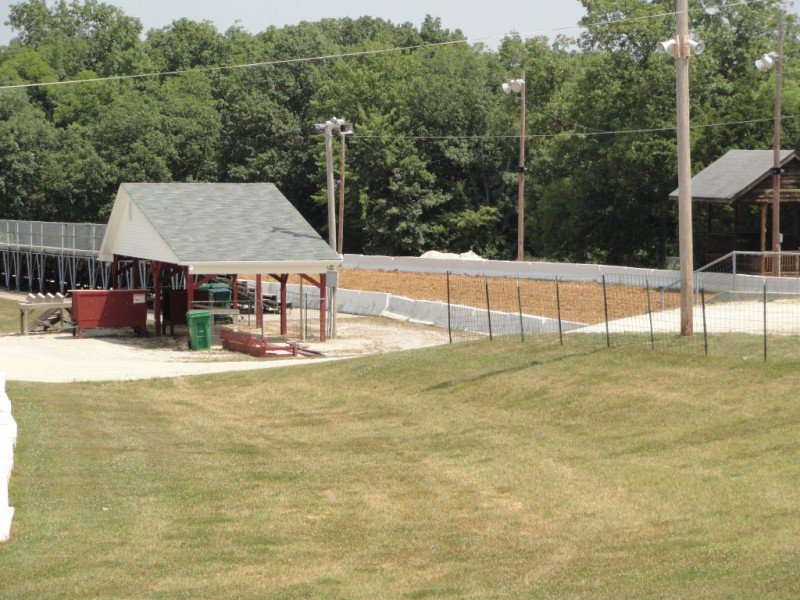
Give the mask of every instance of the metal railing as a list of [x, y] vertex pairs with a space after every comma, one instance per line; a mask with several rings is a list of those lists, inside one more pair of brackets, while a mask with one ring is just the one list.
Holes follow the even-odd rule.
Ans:
[[99, 252], [106, 229], [106, 225], [102, 224], [78, 223], [55, 223], [34, 221], [0, 220], [0, 249], [7, 250], [42, 252], [61, 254], [95, 254]]
[[773, 276], [773, 262], [778, 260], [777, 267], [779, 277], [787, 276], [800, 277], [800, 252], [771, 252], [735, 251], [727, 254], [697, 270], [697, 274], [705, 272], [718, 272], [722, 270], [732, 275], [754, 275]]

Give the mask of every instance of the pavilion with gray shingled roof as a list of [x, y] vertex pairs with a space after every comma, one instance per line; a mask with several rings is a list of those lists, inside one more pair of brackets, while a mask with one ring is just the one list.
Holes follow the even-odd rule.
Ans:
[[[712, 260], [733, 251], [766, 251], [766, 240], [771, 234], [771, 219], [766, 219], [773, 198], [772, 185], [772, 174], [774, 155], [772, 150], [731, 150], [692, 178], [692, 202], [708, 204], [707, 257]], [[796, 249], [800, 247], [800, 158], [793, 150], [782, 150], [780, 156], [783, 173], [781, 179], [781, 221], [784, 238], [783, 248]], [[671, 200], [678, 200], [679, 189], [670, 194]]]
[[[152, 272], [155, 292], [156, 336], [161, 334], [162, 284], [177, 274], [185, 275], [187, 310], [192, 309], [197, 288], [219, 276], [231, 276], [233, 281], [234, 308], [236, 304], [236, 279], [240, 273], [256, 274], [257, 280], [256, 302], [261, 302], [260, 279], [264, 273], [280, 282], [282, 306], [286, 304], [286, 288], [289, 275], [298, 275], [320, 289], [321, 304], [325, 302], [326, 274], [341, 264], [343, 258], [328, 245], [273, 183], [123, 183], [119, 188], [100, 250], [100, 259], [112, 262], [112, 282], [125, 269], [131, 269], [137, 279], [139, 262], [148, 261]], [[324, 309], [321, 305], [321, 335], [324, 336]], [[283, 310], [280, 333], [285, 334], [286, 324]], [[261, 306], [256, 307], [257, 320], [261, 318]]]

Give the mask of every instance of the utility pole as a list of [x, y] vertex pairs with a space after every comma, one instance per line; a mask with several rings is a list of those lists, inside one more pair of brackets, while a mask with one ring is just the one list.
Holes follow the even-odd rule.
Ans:
[[693, 276], [693, 238], [690, 142], [689, 98], [689, 61], [691, 49], [688, 43], [689, 33], [688, 0], [677, 0], [677, 48], [676, 57], [677, 79], [677, 117], [679, 200], [679, 243], [680, 265], [680, 288], [681, 292], [680, 305], [681, 336], [693, 336], [693, 307], [694, 303]]
[[[314, 131], [318, 133], [322, 132], [325, 136], [326, 164], [328, 208], [329, 245], [335, 252], [339, 253], [337, 245], [336, 217], [334, 183], [333, 162], [333, 144], [332, 140], [334, 128], [338, 131], [343, 140], [344, 135], [352, 132], [352, 126], [345, 123], [344, 119], [334, 117], [323, 124], [314, 124]], [[338, 285], [338, 273], [332, 271], [328, 276], [328, 281], [331, 282], [330, 311], [331, 317], [329, 321], [330, 332], [329, 337], [336, 338], [336, 319], [337, 315], [336, 304], [336, 289]], [[342, 165], [342, 183], [340, 183], [340, 193], [343, 193], [344, 170]]]
[[773, 260], [773, 276], [780, 276], [780, 255], [781, 249], [780, 226], [781, 176], [781, 129], [783, 62], [784, 20], [784, 12], [780, 9], [778, 20], [778, 41], [776, 65], [776, 83], [774, 117], [774, 128], [773, 151], [774, 156], [773, 167], [772, 229], [772, 244], [775, 254]]
[[330, 247], [337, 252], [336, 235], [336, 223], [334, 187], [334, 182], [332, 144], [332, 134], [335, 118], [326, 122], [324, 131], [325, 139], [326, 161], [327, 186], [328, 198], [328, 213], [329, 243]]
[[526, 112], [526, 89], [525, 74], [523, 70], [521, 79], [508, 80], [500, 86], [507, 95], [512, 92], [520, 94], [520, 130], [518, 176], [518, 222], [517, 261], [524, 261], [524, 199], [525, 177], [526, 168], [525, 163]]
[[517, 261], [524, 261], [524, 208], [525, 172], [526, 171], [525, 162], [526, 115], [526, 95], [525, 72], [523, 71], [521, 79], [522, 83], [520, 97], [520, 117], [521, 121], [520, 130], [520, 144], [518, 174], [518, 230]]
[[345, 159], [346, 137], [348, 132], [340, 128], [339, 136], [340, 144], [340, 169], [339, 192], [339, 207], [338, 240], [338, 248], [340, 253], [343, 253], [343, 230], [344, 214], [345, 192]]

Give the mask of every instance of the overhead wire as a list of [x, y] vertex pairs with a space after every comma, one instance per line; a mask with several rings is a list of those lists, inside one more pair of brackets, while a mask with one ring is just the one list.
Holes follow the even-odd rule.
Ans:
[[[5, 85], [0, 87], [0, 92], [4, 91], [80, 84], [143, 79], [148, 78], [173, 76], [196, 73], [203, 73], [271, 66], [278, 66], [385, 54], [390, 53], [467, 44], [471, 43], [468, 38], [442, 42], [341, 53], [308, 57], [299, 57], [228, 65], [201, 67], [187, 69], [59, 81]], [[572, 124], [585, 132], [562, 132], [550, 134], [528, 134], [525, 139], [538, 139], [560, 137], [583, 137], [613, 135], [653, 133], [675, 131], [677, 127], [671, 127], [604, 131], [578, 124]], [[650, 15], [562, 27], [516, 35], [529, 36], [573, 29], [585, 29], [676, 16], [681, 11], [674, 11]], [[519, 136], [493, 136], [489, 135], [471, 136], [458, 135], [452, 136], [362, 136], [355, 134], [350, 139], [380, 139], [388, 137], [417, 140], [480, 139], [519, 139]], [[746, 121], [725, 122], [701, 125], [692, 125], [693, 129], [760, 123], [775, 120], [771, 118]], [[706, 10], [715, 10], [722, 11], [740, 6], [763, 3], [768, 0], [742, 0], [730, 4], [707, 7]], [[472, 42], [495, 39], [491, 37], [472, 38]], [[783, 121], [800, 118], [800, 116], [782, 116]]]
[[[261, 61], [231, 65], [213, 66], [125, 75], [121, 75], [48, 82], [2, 85], [0, 91], [48, 87], [90, 83], [130, 80], [181, 75], [193, 73], [216, 72], [229, 70], [325, 61], [330, 60], [383, 54], [423, 49], [467, 44], [471, 43], [469, 38], [407, 46], [349, 52], [309, 57], [300, 57], [267, 61]], [[529, 36], [566, 30], [598, 27], [679, 15], [680, 11], [614, 20], [556, 28], [523, 34]], [[764, 2], [768, 0], [742, 0], [738, 2], [722, 6], [708, 7], [718, 10], [723, 10], [739, 6]], [[472, 42], [494, 39], [494, 37], [472, 38]]]
[[223, 66], [200, 67], [189, 69], [104, 77], [100, 78], [89, 78], [73, 80], [10, 85], [0, 86], [0, 91], [7, 90], [43, 87], [85, 83], [96, 83], [110, 81], [128, 80], [180, 75], [193, 73], [216, 72], [227, 70], [240, 69], [269, 66], [276, 66], [309, 62], [318, 62], [335, 59], [374, 55], [420, 49], [455, 45], [469, 43], [466, 39], [443, 42], [393, 48], [371, 50], [310, 57], [301, 57]]
[[[548, 134], [526, 134], [525, 139], [545, 139], [561, 137], [569, 137], [582, 138], [615, 135], [634, 135], [638, 134], [672, 132], [678, 129], [674, 126], [669, 127], [647, 128], [584, 132], [563, 132]], [[442, 136], [400, 136], [395, 134], [387, 135], [359, 135], [357, 133], [347, 136], [352, 140], [406, 139], [422, 141], [469, 140], [501, 139], [518, 140], [520, 135], [476, 135], [472, 136], [464, 135]], [[774, 122], [774, 118], [757, 119], [733, 121], [691, 125], [691, 129], [707, 129], [711, 128]], [[800, 115], [785, 115], [781, 117], [782, 121], [796, 120], [800, 119]]]

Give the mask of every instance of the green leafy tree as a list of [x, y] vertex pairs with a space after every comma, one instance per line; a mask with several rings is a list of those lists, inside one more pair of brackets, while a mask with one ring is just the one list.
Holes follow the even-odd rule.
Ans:
[[96, 221], [100, 219], [112, 189], [116, 184], [107, 165], [95, 152], [86, 133], [78, 128], [58, 129], [46, 120], [44, 112], [30, 103], [23, 92], [4, 93], [0, 118], [0, 213], [6, 218], [37, 220]]
[[135, 71], [142, 62], [140, 36], [142, 28], [138, 19], [126, 16], [118, 7], [93, 0], [67, 2], [60, 0], [49, 8], [44, 0], [29, 0], [10, 6], [8, 25], [18, 33], [11, 46], [17, 44], [37, 50], [45, 56], [49, 65], [55, 70], [60, 79], [71, 77], [81, 71], [90, 70], [101, 76], [129, 74]]
[[148, 88], [155, 89], [157, 84], [153, 82], [143, 87], [122, 82], [118, 84], [112, 103], [106, 106], [97, 121], [88, 127], [94, 146], [106, 162], [112, 166], [118, 181], [167, 182], [173, 180], [169, 165], [169, 157], [174, 154], [174, 148], [168, 135], [164, 116], [156, 95], [149, 92]]
[[178, 77], [166, 79], [158, 90], [158, 104], [163, 116], [163, 123], [161, 131], [167, 139], [169, 152], [166, 157], [171, 179], [175, 181], [216, 181], [218, 171], [220, 135], [222, 129], [221, 116], [217, 109], [211, 82], [205, 73], [187, 73]]
[[199, 23], [184, 18], [175, 21], [167, 27], [149, 32], [147, 38], [146, 51], [155, 70], [172, 72], [192, 69], [198, 67], [214, 67], [227, 65], [231, 54], [231, 41], [219, 33], [211, 22], [204, 21]]
[[360, 224], [364, 250], [369, 253], [405, 255], [416, 255], [425, 250], [441, 247], [445, 236], [445, 222], [440, 218], [442, 205], [448, 202], [449, 196], [436, 187], [436, 179], [410, 139], [400, 135], [409, 125], [407, 121], [394, 115], [362, 114], [359, 120], [359, 128], [368, 143], [353, 143], [351, 154], [354, 162], [360, 162], [363, 166], [353, 180], [352, 185], [359, 192]]
[[18, 219], [44, 220], [54, 212], [47, 204], [47, 194], [42, 182], [48, 161], [42, 159], [48, 157], [56, 145], [56, 131], [47, 121], [44, 112], [32, 105], [23, 92], [4, 92], [0, 104], [0, 212], [5, 218]]
[[[572, 120], [573, 133], [551, 140], [542, 159], [550, 176], [540, 180], [541, 198], [536, 222], [544, 253], [558, 258], [646, 265], [663, 265], [667, 255], [676, 252], [676, 206], [666, 198], [677, 185], [675, 149], [675, 69], [673, 61], [653, 53], [656, 43], [675, 34], [674, 17], [659, 16], [674, 10], [674, 3], [667, 1], [644, 2], [637, 0], [583, 0], [587, 10], [586, 23], [625, 20], [611, 25], [588, 28], [580, 41], [581, 54], [575, 57], [576, 77], [565, 84], [554, 100]], [[714, 124], [729, 121], [752, 121], [761, 110], [753, 105], [753, 90], [763, 90], [751, 63], [768, 45], [777, 2], [766, 2], [767, 6], [733, 5], [718, 11], [710, 10], [711, 3], [695, 3], [690, 19], [708, 48], [702, 56], [691, 58], [693, 157], [698, 170], [731, 148], [763, 147], [770, 124], [755, 127], [752, 123], [719, 127]], [[631, 132], [604, 136], [603, 131], [627, 131]]]

